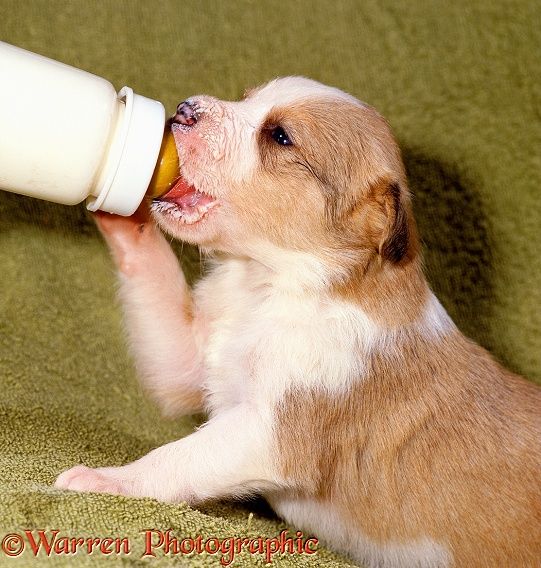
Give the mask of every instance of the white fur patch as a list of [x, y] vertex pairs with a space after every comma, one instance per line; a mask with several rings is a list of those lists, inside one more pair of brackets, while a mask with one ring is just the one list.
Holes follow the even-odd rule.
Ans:
[[333, 98], [350, 102], [357, 105], [362, 105], [360, 101], [351, 95], [334, 87], [326, 85], [305, 77], [299, 76], [290, 76], [276, 79], [268, 83], [262, 88], [256, 91], [248, 100], [256, 103], [268, 111], [268, 109], [276, 105], [283, 106], [287, 106], [306, 99], [313, 99], [319, 97], [324, 97]]
[[322, 503], [315, 500], [307, 499], [280, 497], [271, 494], [268, 498], [271, 505], [278, 513], [299, 528], [317, 534], [320, 539], [328, 544], [333, 548], [345, 552], [368, 568], [446, 568], [450, 566], [452, 561], [452, 555], [446, 546], [424, 537], [403, 543], [392, 542], [378, 543], [364, 536], [357, 528], [353, 529], [337, 514], [329, 503]]
[[457, 329], [456, 326], [448, 314], [435, 295], [431, 291], [429, 297], [426, 303], [425, 309], [422, 320], [419, 323], [423, 330], [425, 336], [435, 337], [445, 335]]

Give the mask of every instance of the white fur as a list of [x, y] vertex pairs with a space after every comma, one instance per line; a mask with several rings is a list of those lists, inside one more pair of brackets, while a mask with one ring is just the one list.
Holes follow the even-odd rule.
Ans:
[[313, 499], [301, 499], [297, 496], [290, 496], [285, 492], [279, 496], [271, 495], [269, 500], [274, 510], [292, 523], [306, 532], [311, 531], [317, 534], [322, 541], [340, 549], [347, 551], [355, 558], [369, 568], [446, 568], [451, 565], [451, 555], [448, 549], [443, 545], [427, 538], [421, 538], [405, 543], [388, 542], [383, 544], [375, 542], [354, 529], [338, 515], [329, 503], [322, 504]]

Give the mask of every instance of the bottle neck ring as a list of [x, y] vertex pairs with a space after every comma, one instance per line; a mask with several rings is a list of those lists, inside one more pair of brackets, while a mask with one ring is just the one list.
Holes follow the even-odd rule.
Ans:
[[120, 114], [106, 160], [105, 170], [101, 186], [96, 191], [96, 197], [90, 197], [87, 203], [87, 208], [92, 211], [100, 210], [127, 216], [133, 214], [143, 199], [153, 174], [161, 146], [165, 122], [165, 109], [160, 102], [135, 94], [131, 88], [125, 87], [118, 92]]

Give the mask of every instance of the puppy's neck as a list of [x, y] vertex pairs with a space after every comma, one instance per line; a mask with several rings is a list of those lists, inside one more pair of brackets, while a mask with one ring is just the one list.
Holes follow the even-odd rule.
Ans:
[[[255, 249], [257, 253], [249, 257], [221, 256], [221, 260], [231, 259], [243, 265], [247, 280], [257, 287], [262, 286], [279, 294], [297, 297], [300, 301], [307, 296], [325, 298], [329, 301], [335, 300], [358, 306], [373, 322], [383, 329], [394, 330], [421, 321], [436, 300], [430, 290], [423, 273], [420, 255], [416, 254], [400, 263], [384, 261], [376, 254], [357, 255], [355, 259], [341, 262], [330, 254], [325, 258], [304, 252], [269, 249], [259, 245]], [[438, 311], [448, 319], [441, 305]]]
[[216, 258], [223, 261], [231, 260], [242, 263], [251, 279], [274, 290], [275, 292], [297, 297], [323, 295], [331, 289], [333, 281], [338, 277], [334, 268], [330, 269], [327, 262], [318, 256], [304, 251], [284, 249], [266, 242], [258, 242], [244, 255], [221, 255]]
[[419, 254], [401, 263], [394, 263], [387, 261], [382, 261], [379, 256], [373, 255], [353, 265], [350, 269], [346, 278], [333, 285], [333, 293], [342, 299], [350, 303], [356, 304], [375, 322], [383, 328], [398, 328], [420, 320], [426, 312], [427, 306], [433, 296], [423, 273]]

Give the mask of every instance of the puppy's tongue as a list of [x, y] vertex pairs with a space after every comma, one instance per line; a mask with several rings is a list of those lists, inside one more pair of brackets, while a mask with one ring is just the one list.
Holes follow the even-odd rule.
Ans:
[[179, 177], [171, 189], [166, 193], [160, 196], [160, 200], [175, 201], [181, 198], [187, 194], [196, 191], [194, 187], [186, 182], [183, 177]]
[[198, 191], [194, 186], [187, 183], [181, 176], [172, 188], [165, 194], [160, 197], [160, 201], [174, 203], [184, 210], [206, 205], [214, 201], [214, 199], [206, 194]]

